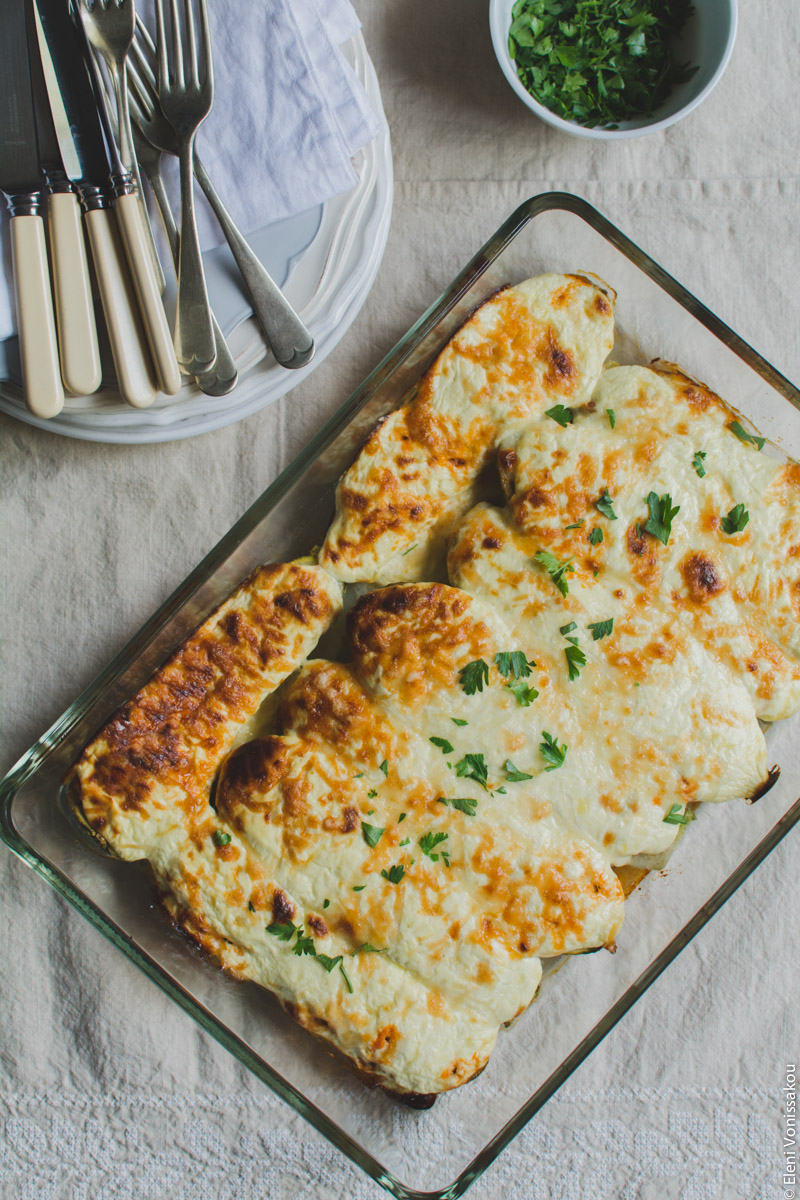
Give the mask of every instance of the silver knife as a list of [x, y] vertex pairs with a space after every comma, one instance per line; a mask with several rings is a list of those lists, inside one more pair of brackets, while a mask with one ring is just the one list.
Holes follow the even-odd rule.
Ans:
[[60, 372], [44, 227], [40, 212], [40, 167], [28, 54], [25, 5], [18, 0], [0, 0], [0, 111], [4, 114], [0, 132], [0, 190], [6, 194], [11, 217], [10, 224], [13, 273], [23, 387], [26, 401], [32, 413], [41, 418], [52, 418], [63, 408], [64, 395]]

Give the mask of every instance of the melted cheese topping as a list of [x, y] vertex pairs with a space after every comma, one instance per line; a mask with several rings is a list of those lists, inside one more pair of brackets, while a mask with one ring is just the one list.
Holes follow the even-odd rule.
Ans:
[[[148, 859], [172, 918], [231, 972], [269, 988], [298, 1022], [348, 1055], [363, 1074], [396, 1092], [430, 1094], [457, 1087], [485, 1067], [499, 1029], [532, 1002], [546, 957], [613, 945], [624, 914], [622, 885], [634, 859], [668, 850], [681, 829], [664, 818], [677, 805], [752, 795], [766, 779], [766, 749], [758, 721], [786, 716], [800, 705], [800, 469], [761, 455], [732, 429], [736, 417], [716, 396], [675, 369], [601, 368], [613, 336], [606, 294], [579, 276], [545, 276], [499, 293], [462, 328], [426, 375], [414, 401], [382, 422], [342, 482], [320, 566], [276, 565], [256, 571], [100, 733], [69, 774], [74, 802], [83, 819], [123, 859]], [[338, 579], [396, 581], [362, 597], [349, 614], [350, 663], [307, 659], [342, 607]], [[508, 506], [475, 505], [478, 474], [495, 458]], [[651, 491], [679, 506], [665, 545], [647, 529]], [[450, 584], [412, 582], [446, 536]], [[750, 513], [744, 530], [726, 534], [722, 519], [738, 503]], [[564, 565], [562, 588], [538, 558], [544, 550]], [[571, 409], [563, 426], [544, 413], [557, 403]], [[481, 662], [479, 686], [467, 687], [464, 669]], [[519, 691], [503, 656], [515, 651]]]

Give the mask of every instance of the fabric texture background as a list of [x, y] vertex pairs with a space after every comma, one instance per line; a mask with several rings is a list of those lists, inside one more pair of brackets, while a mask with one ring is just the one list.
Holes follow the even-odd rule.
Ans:
[[[794, 6], [787, 0], [741, 6], [739, 34], [730, 67], [714, 94], [690, 118], [664, 133], [614, 146], [565, 138], [530, 117], [505, 84], [491, 52], [485, 0], [360, 0], [356, 5], [380, 79], [394, 143], [397, 194], [387, 252], [374, 289], [351, 331], [316, 373], [273, 407], [226, 429], [186, 442], [137, 448], [71, 442], [2, 417], [2, 769], [6, 769], [86, 685], [355, 387], [518, 203], [541, 190], [566, 189], [584, 195], [788, 376], [800, 380], [797, 287], [800, 270]], [[240, 1200], [378, 1200], [384, 1193], [234, 1061], [21, 863], [4, 851], [0, 855], [2, 934], [0, 1074], [0, 1195], [5, 1200]], [[746, 883], [469, 1192], [470, 1200], [769, 1200], [782, 1196], [781, 1094], [786, 1066], [799, 1058], [797, 868], [800, 841], [796, 830]]]

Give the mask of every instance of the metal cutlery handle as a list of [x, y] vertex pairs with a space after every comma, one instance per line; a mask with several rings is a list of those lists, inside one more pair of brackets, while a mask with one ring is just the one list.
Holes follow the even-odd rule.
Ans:
[[182, 146], [180, 158], [181, 198], [181, 230], [179, 252], [175, 347], [179, 363], [188, 374], [195, 375], [207, 372], [214, 364], [216, 351], [207, 291], [194, 210], [192, 162], [193, 139]]
[[144, 216], [138, 193], [134, 191], [120, 196], [113, 202], [130, 271], [158, 381], [160, 390], [169, 395], [176, 395], [181, 385], [180, 373], [157, 279], [152, 265]]
[[124, 399], [136, 408], [149, 407], [156, 398], [158, 387], [151, 361], [148, 345], [116, 223], [109, 209], [94, 209], [85, 213], [85, 221], [119, 389]]
[[73, 394], [88, 395], [96, 391], [101, 384], [101, 366], [88, 266], [78, 199], [72, 189], [50, 193], [47, 203], [47, 217], [61, 373], [64, 386]]
[[61, 379], [43, 221], [38, 215], [13, 215], [10, 224], [12, 262], [23, 386], [27, 407], [38, 417], [47, 419], [56, 415], [64, 406], [64, 394]]
[[304, 366], [312, 358], [315, 348], [311, 334], [250, 247], [225, 207], [199, 157], [194, 154], [194, 169], [197, 179], [206, 195], [230, 247], [253, 304], [254, 312], [277, 361], [285, 367], [294, 369]]

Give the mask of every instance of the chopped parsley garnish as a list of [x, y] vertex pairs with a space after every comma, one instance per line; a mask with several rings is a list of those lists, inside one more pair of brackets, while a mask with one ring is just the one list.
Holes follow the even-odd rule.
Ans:
[[295, 934], [301, 932], [301, 927], [297, 926], [290, 922], [282, 923], [276, 923], [274, 922], [266, 927], [266, 931], [280, 940], [286, 942], [290, 941]]
[[698, 477], [703, 478], [706, 474], [704, 463], [704, 461], [707, 456], [707, 452], [701, 451], [696, 451], [693, 457], [692, 464]]
[[317, 960], [329, 974], [338, 965], [344, 960], [341, 955], [334, 957], [329, 956], [322, 953], [317, 953], [316, 956]]
[[452, 722], [456, 725], [460, 727], [466, 726], [468, 725], [468, 721], [464, 719], [458, 718], [450, 718]]
[[750, 519], [750, 514], [742, 503], [734, 506], [721, 521], [721, 526], [724, 532], [729, 535], [733, 535], [744, 530]]
[[760, 452], [763, 448], [766, 438], [752, 434], [744, 428], [738, 420], [734, 420], [730, 425], [729, 428], [742, 442], [755, 445]]
[[456, 775], [473, 780], [481, 786], [484, 790], [488, 790], [488, 768], [483, 753], [468, 753], [455, 764]]
[[363, 771], [355, 772], [353, 778], [361, 778], [365, 775]]
[[434, 736], [429, 738], [429, 741], [440, 749], [443, 754], [448, 754], [453, 753], [453, 746], [448, 740], [443, 738]]
[[403, 812], [399, 815], [398, 820], [398, 824], [405, 820], [407, 813]]
[[565, 527], [566, 532], [567, 531], [581, 528], [585, 523], [585, 519], [581, 519], [576, 522], [570, 524]]
[[415, 543], [402, 552], [401, 556], [405, 556], [411, 553], [415, 549], [416, 549], [419, 543]]
[[352, 891], [357, 892], [359, 892], [365, 889], [366, 885], [356, 885], [352, 887]]
[[527, 684], [524, 680], [520, 679], [512, 681], [506, 685], [507, 690], [511, 691], [520, 706], [527, 707], [538, 697], [539, 693], [535, 687]]
[[411, 839], [410, 838], [406, 838], [400, 842], [398, 846], [403, 847], [409, 844], [410, 844]]
[[303, 956], [305, 955], [316, 956], [316, 951], [313, 937], [306, 935], [299, 931], [297, 939], [293, 948], [293, 953], [298, 956]]
[[649, 510], [649, 516], [644, 529], [658, 539], [662, 544], [667, 545], [670, 536], [673, 518], [680, 510], [680, 506], [672, 507], [672, 497], [668, 493], [660, 497], [652, 490], [645, 500]]
[[516, 767], [510, 759], [507, 759], [503, 765], [503, 769], [506, 773], [507, 780], [511, 782], [519, 782], [528, 780], [534, 777], [531, 774], [521, 771]]
[[568, 675], [570, 682], [576, 679], [580, 676], [581, 668], [586, 665], [586, 657], [575, 638], [567, 638], [567, 642], [573, 643], [565, 648], [565, 655], [568, 667]]
[[508, 35], [509, 51], [522, 85], [540, 102], [560, 117], [590, 128], [598, 126], [616, 129], [622, 121], [655, 114], [676, 86], [690, 79], [698, 68], [679, 58], [674, 45], [692, 11], [690, 0], [613, 0], [598, 4], [596, 0], [515, 0]]
[[373, 799], [377, 797], [378, 793], [376, 789], [369, 789], [367, 794], [369, 799]]
[[328, 908], [330, 904], [330, 900], [326, 898], [323, 902], [322, 906], [323, 910]]
[[339, 963], [339, 968], [340, 972], [344, 979], [348, 991], [351, 995], [353, 992], [353, 988], [349, 978], [344, 967], [343, 963]]
[[548, 732], [543, 731], [542, 736], [543, 740], [540, 744], [539, 748], [542, 756], [549, 765], [544, 769], [548, 772], [563, 766], [568, 748], [566, 744], [559, 746], [557, 738], [553, 738]]
[[471, 816], [475, 816], [477, 807], [477, 800], [470, 798], [451, 798], [439, 797], [437, 801]]
[[419, 845], [423, 853], [434, 862], [438, 862], [440, 858], [449, 866], [450, 865], [449, 852], [445, 850], [435, 854], [435, 848], [448, 839], [448, 833], [444, 832], [433, 833], [429, 832], [419, 839]]
[[216, 846], [221, 847], [227, 846], [231, 841], [231, 835], [228, 833], [219, 829], [216, 829], [213, 834], [213, 840]]
[[370, 848], [375, 848], [385, 832], [385, 828], [375, 826], [362, 821], [361, 825], [361, 829], [364, 840]]
[[489, 668], [486, 662], [481, 658], [470, 662], [459, 671], [459, 682], [462, 689], [467, 695], [472, 695], [478, 692], [482, 692], [483, 688], [489, 681]]
[[380, 954], [388, 952], [388, 947], [381, 948], [377, 948], [366, 942], [355, 949], [352, 953], [355, 956], [362, 953], [371, 953]]
[[379, 769], [383, 772], [386, 777], [388, 777], [388, 771], [389, 767], [388, 760], [384, 759], [379, 765]]
[[535, 560], [541, 564], [550, 575], [554, 583], [563, 596], [567, 596], [569, 589], [565, 576], [568, 571], [574, 571], [573, 556], [563, 562], [559, 561], [550, 551], [542, 550], [535, 554]]
[[561, 627], [559, 631], [561, 635], [565, 636], [573, 632], [577, 627], [577, 623], [573, 621]]
[[588, 539], [591, 545], [596, 545], [602, 543], [604, 539], [604, 535], [603, 530], [599, 527], [595, 527], [589, 532]]
[[596, 641], [610, 635], [613, 631], [614, 619], [610, 618], [605, 620], [591, 623], [587, 626], [592, 633], [593, 640]]
[[685, 825], [691, 822], [694, 818], [694, 814], [683, 812], [680, 804], [675, 803], [671, 807], [669, 811], [663, 818], [664, 823], [679, 825]]
[[613, 500], [609, 493], [607, 488], [605, 488], [600, 498], [595, 502], [595, 506], [601, 514], [605, 516], [610, 520], [616, 520], [617, 516], [613, 509]]
[[256, 910], [254, 905], [253, 904], [249, 899], [248, 904], [248, 908], [250, 912], [255, 913]]
[[563, 429], [572, 422], [574, 417], [573, 411], [561, 404], [559, 404], [545, 411], [545, 415], [556, 421]]
[[607, 415], [612, 431], [615, 427], [616, 421], [616, 417], [614, 409], [607, 409]]
[[495, 664], [502, 675], [506, 678], [512, 677], [517, 679], [529, 676], [532, 668], [536, 666], [535, 662], [528, 660], [525, 653], [519, 650], [508, 652], [501, 652], [495, 655]]
[[405, 866], [402, 864], [395, 864], [387, 870], [383, 869], [381, 872], [381, 876], [390, 883], [397, 885], [402, 881], [405, 873]]

